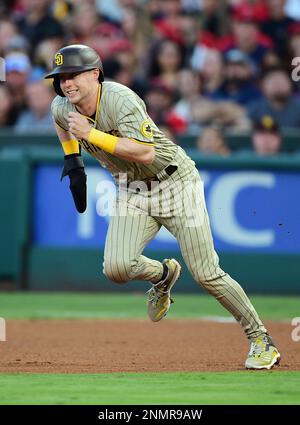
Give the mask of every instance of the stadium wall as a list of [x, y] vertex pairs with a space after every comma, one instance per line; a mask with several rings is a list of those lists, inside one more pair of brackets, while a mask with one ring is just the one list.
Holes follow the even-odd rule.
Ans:
[[[1, 214], [0, 229], [1, 236], [0, 281], [13, 280], [21, 289], [48, 290], [97, 290], [110, 291], [125, 290], [134, 291], [147, 289], [149, 284], [133, 282], [121, 288], [108, 282], [102, 272], [104, 242], [109, 218], [103, 213], [100, 198], [108, 195], [101, 191], [111, 181], [109, 176], [91, 157], [85, 157], [89, 182], [88, 214], [76, 215], [69, 192], [67, 180], [59, 182], [62, 159], [61, 151], [53, 137], [53, 145], [31, 145], [3, 147], [0, 153]], [[258, 158], [246, 152], [223, 158], [211, 156], [206, 158], [193, 150], [189, 151], [203, 177], [205, 185], [207, 203], [216, 246], [222, 267], [242, 284], [248, 292], [263, 293], [300, 294], [300, 274], [299, 270], [300, 256], [300, 206], [296, 195], [300, 184], [300, 157], [296, 155], [281, 155], [271, 158]], [[145, 252], [148, 256], [162, 259], [171, 255], [180, 258], [177, 242], [165, 231], [149, 245]], [[176, 290], [189, 292], [199, 290], [185, 267], [183, 277]]]

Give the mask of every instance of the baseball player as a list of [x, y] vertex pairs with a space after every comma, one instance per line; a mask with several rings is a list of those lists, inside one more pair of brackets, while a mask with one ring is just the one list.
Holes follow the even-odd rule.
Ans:
[[165, 259], [162, 263], [142, 255], [144, 248], [155, 237], [162, 225], [168, 229], [178, 240], [183, 257], [193, 278], [228, 310], [242, 326], [251, 345], [244, 367], [251, 369], [269, 369], [279, 362], [280, 354], [250, 301], [239, 284], [220, 268], [218, 258], [214, 248], [201, 180], [194, 163], [180, 146], [167, 139], [147, 114], [144, 102], [131, 90], [125, 86], [111, 81], [104, 81], [102, 62], [94, 50], [84, 45], [72, 45], [61, 48], [55, 55], [53, 71], [44, 78], [53, 78], [53, 84], [57, 95], [51, 104], [56, 130], [64, 152], [64, 165], [62, 177], [69, 175], [70, 187], [77, 210], [81, 213], [86, 210], [86, 177], [81, 152], [82, 148], [97, 159], [101, 165], [110, 171], [118, 187], [118, 194], [114, 213], [111, 218], [105, 245], [103, 272], [111, 281], [119, 284], [134, 280], [144, 280], [152, 283], [147, 300], [149, 318], [156, 323], [166, 316], [172, 302], [170, 291], [180, 276], [181, 266], [175, 259]]

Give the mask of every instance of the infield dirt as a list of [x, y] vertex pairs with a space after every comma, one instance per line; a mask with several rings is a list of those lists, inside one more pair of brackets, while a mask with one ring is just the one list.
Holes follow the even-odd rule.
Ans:
[[[244, 370], [244, 362], [249, 349], [248, 343], [240, 327], [235, 323], [218, 323], [201, 320], [165, 320], [159, 323], [152, 323], [147, 320], [7, 320], [7, 342], [0, 342], [0, 372], [73, 373], [136, 372], [185, 371], [231, 371]], [[300, 370], [300, 342], [294, 342], [291, 337], [292, 327], [289, 323], [275, 322], [266, 322], [265, 324], [273, 337], [282, 355], [281, 365], [273, 370]]]

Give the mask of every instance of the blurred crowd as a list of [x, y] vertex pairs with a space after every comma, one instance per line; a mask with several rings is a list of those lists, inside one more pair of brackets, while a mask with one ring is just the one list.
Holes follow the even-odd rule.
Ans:
[[203, 152], [230, 155], [230, 150], [224, 139], [224, 132], [239, 134], [245, 132], [252, 133], [252, 149], [260, 155], [274, 154], [282, 150], [282, 132], [291, 129], [300, 131], [300, 88], [297, 67], [300, 62], [300, 0], [68, 0], [3, 0], [0, 4], [0, 56], [6, 59], [6, 82], [0, 84], [0, 127], [12, 126], [17, 133], [34, 132], [53, 132], [50, 105], [55, 94], [49, 81], [42, 78], [51, 69], [54, 55], [61, 46], [77, 43], [89, 45], [99, 53], [103, 61], [105, 77], [121, 83], [131, 88], [145, 100], [149, 114], [160, 128], [175, 142], [183, 135], [195, 136], [197, 148]]

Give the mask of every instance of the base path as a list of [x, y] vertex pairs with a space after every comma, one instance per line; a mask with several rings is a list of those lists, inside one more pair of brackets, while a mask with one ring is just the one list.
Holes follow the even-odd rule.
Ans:
[[[239, 325], [235, 323], [218, 323], [200, 320], [176, 320], [166, 319], [158, 323], [154, 323], [144, 320], [7, 320], [7, 342], [0, 342], [0, 372], [72, 373], [137, 372], [186, 371], [233, 371], [244, 370], [244, 362], [249, 349], [248, 343]], [[266, 325], [277, 344], [282, 356], [281, 366], [274, 370], [300, 370], [300, 342], [294, 342], [291, 337], [292, 327], [289, 323], [265, 322]]]

